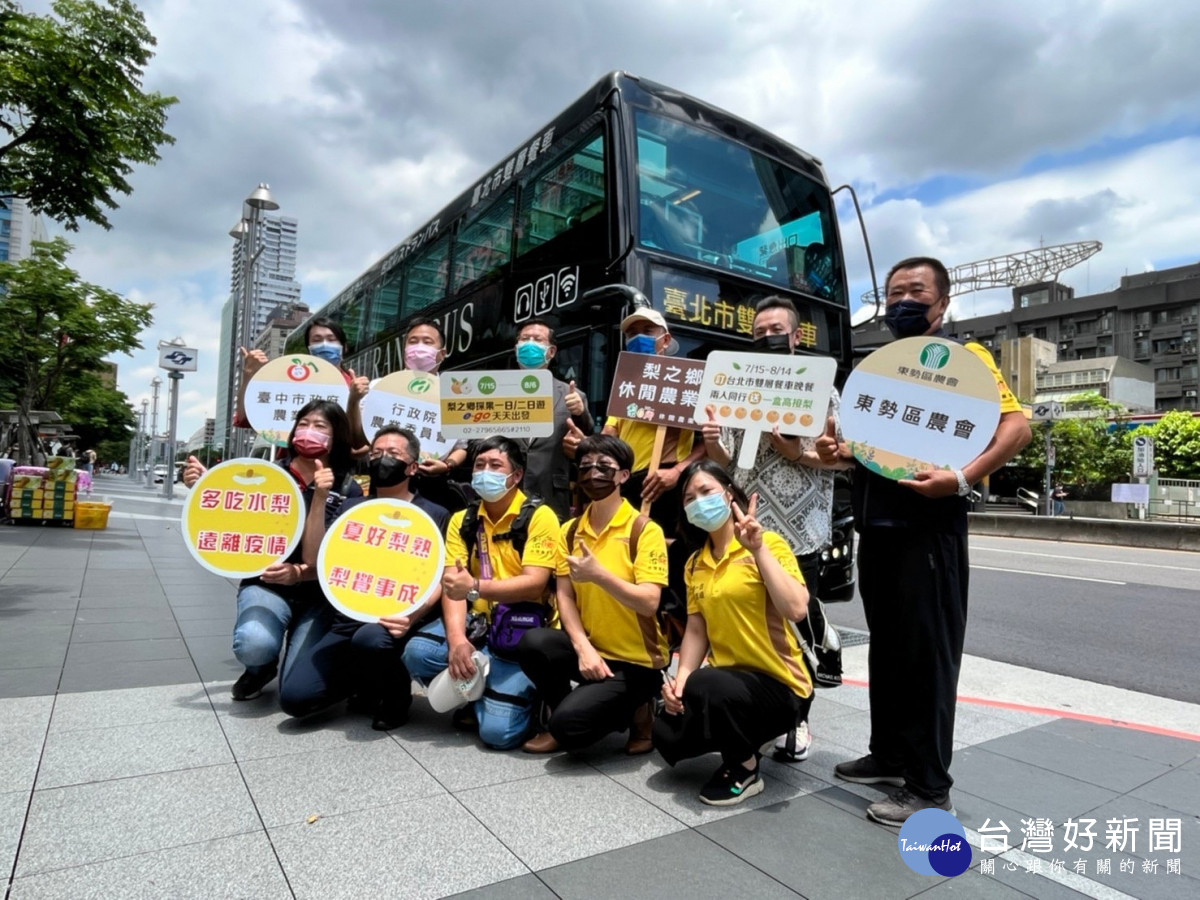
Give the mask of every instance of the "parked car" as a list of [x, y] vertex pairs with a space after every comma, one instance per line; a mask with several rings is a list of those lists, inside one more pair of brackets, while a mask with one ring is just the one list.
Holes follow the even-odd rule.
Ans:
[[154, 483], [162, 483], [167, 476], [169, 471], [167, 464], [159, 464], [154, 466], [153, 475]]

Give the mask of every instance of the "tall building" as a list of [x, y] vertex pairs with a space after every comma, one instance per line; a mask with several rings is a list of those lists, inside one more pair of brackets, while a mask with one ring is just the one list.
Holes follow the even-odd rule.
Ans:
[[0, 261], [16, 262], [29, 257], [32, 249], [31, 244], [35, 241], [43, 242], [49, 239], [43, 220], [29, 209], [28, 204], [22, 199], [0, 194]]
[[[1006, 376], [1020, 368], [1016, 360], [1006, 360], [1004, 355], [1012, 353], [1010, 341], [1029, 336], [1053, 345], [1058, 363], [1119, 357], [1141, 363], [1153, 371], [1155, 412], [1200, 409], [1200, 364], [1197, 336], [1200, 325], [1200, 263], [1122, 277], [1117, 289], [1077, 298], [1072, 288], [1052, 281], [1013, 288], [1013, 307], [1005, 312], [948, 322], [944, 328], [951, 337], [976, 340], [992, 352]], [[864, 352], [891, 340], [881, 318], [854, 328], [855, 352]], [[1055, 388], [1040, 371], [1036, 376], [1036, 390], [1040, 393]], [[1140, 378], [1098, 363], [1096, 368], [1107, 368], [1116, 377]]]
[[254, 342], [255, 349], [262, 350], [270, 360], [283, 354], [287, 338], [291, 332], [302, 324], [309, 316], [311, 311], [305, 303], [298, 303], [288, 307], [279, 307], [272, 314]]
[[251, 319], [250, 334], [243, 340], [238, 313], [243, 284], [244, 248], [241, 239], [234, 242], [232, 253], [230, 297], [222, 309], [215, 430], [214, 439], [216, 447], [225, 445], [231, 435], [231, 423], [240, 384], [241, 366], [240, 346], [253, 347], [268, 321], [278, 310], [291, 310], [300, 301], [301, 285], [295, 280], [297, 249], [298, 219], [262, 211], [257, 220], [256, 235], [251, 235], [252, 278], [250, 288]]

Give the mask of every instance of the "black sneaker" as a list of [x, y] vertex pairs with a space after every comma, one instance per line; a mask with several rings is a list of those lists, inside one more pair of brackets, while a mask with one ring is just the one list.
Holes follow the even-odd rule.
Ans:
[[255, 673], [248, 669], [240, 676], [231, 688], [231, 698], [236, 701], [246, 701], [256, 699], [261, 695], [265, 686], [274, 679], [277, 673], [277, 664], [273, 664]]
[[409, 704], [384, 701], [379, 701], [375, 710], [371, 728], [377, 731], [389, 731], [406, 723], [409, 717]]
[[903, 787], [905, 782], [901, 773], [897, 770], [892, 770], [885, 767], [871, 754], [858, 759], [837, 764], [835, 768], [836, 776], [849, 782], [863, 784], [886, 784], [898, 787]]
[[699, 794], [701, 802], [714, 806], [730, 806], [738, 804], [764, 790], [764, 784], [760, 778], [758, 766], [751, 773], [739, 765], [722, 765], [704, 786]]
[[920, 796], [905, 788], [901, 788], [882, 800], [874, 802], [867, 807], [868, 818], [881, 824], [892, 827], [901, 827], [909, 817], [918, 811], [935, 808], [947, 811], [952, 815], [956, 813], [950, 802], [948, 794], [936, 800]]

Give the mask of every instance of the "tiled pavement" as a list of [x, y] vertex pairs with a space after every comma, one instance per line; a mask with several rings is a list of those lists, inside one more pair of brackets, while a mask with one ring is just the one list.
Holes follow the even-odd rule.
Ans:
[[[1053, 854], [1010, 852], [980, 873], [994, 853], [975, 850], [974, 866], [953, 880], [919, 875], [903, 865], [893, 831], [868, 823], [863, 811], [879, 790], [834, 782], [833, 764], [864, 751], [868, 731], [866, 690], [848, 686], [820, 693], [811, 716], [817, 743], [808, 762], [787, 766], [765, 761], [766, 791], [731, 811], [705, 808], [694, 797], [714, 758], [666, 768], [655, 757], [625, 758], [618, 736], [584, 755], [547, 758], [485, 751], [417, 701], [411, 723], [386, 736], [339, 709], [309, 722], [289, 720], [276, 710], [274, 688], [254, 703], [231, 703], [227, 683], [239, 673], [229, 650], [233, 588], [193, 564], [169, 519], [114, 518], [105, 532], [9, 527], [0, 529], [0, 865], [10, 897], [439, 897], [472, 890], [480, 897], [939, 897], [1200, 896], [1200, 743], [1040, 714], [960, 704], [953, 798], [970, 838], [986, 822], [1004, 821], [1019, 846], [1023, 817], [1054, 820]], [[1136, 817], [1140, 828], [1135, 848], [1121, 854], [1104, 849], [1105, 822]], [[1096, 818], [1094, 850], [1063, 852], [1066, 818]], [[1180, 851], [1150, 850], [1150, 819], [1181, 820]], [[1096, 862], [1111, 857], [1112, 875], [1097, 875]]]

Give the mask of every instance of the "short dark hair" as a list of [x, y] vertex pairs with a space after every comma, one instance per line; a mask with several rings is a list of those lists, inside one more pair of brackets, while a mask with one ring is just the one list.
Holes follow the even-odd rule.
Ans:
[[918, 268], [927, 266], [933, 270], [935, 275], [935, 284], [939, 297], [950, 297], [951, 281], [947, 268], [941, 261], [935, 258], [918, 256], [904, 259], [894, 265], [889, 271], [885, 280], [885, 296], [893, 276], [899, 271]]
[[771, 295], [760, 300], [755, 307], [755, 317], [764, 312], [771, 309], [784, 309], [788, 314], [792, 332], [799, 328], [799, 313], [793, 301], [780, 295]]
[[319, 398], [310, 401], [297, 412], [288, 436], [287, 449], [292, 456], [298, 455], [293, 442], [298, 423], [304, 417], [315, 412], [323, 416], [329, 423], [332, 429], [332, 437], [329, 453], [329, 466], [337, 473], [345, 473], [351, 469], [352, 463], [350, 423], [347, 414], [338, 403]]
[[629, 444], [613, 435], [595, 434], [584, 437], [580, 442], [576, 450], [576, 459], [581, 461], [587, 454], [599, 454], [610, 457], [616, 461], [621, 470], [632, 470], [634, 462], [634, 453]]
[[441, 343], [441, 348], [445, 350], [446, 344], [446, 335], [443, 327], [440, 321], [434, 318], [426, 316], [417, 316], [410, 320], [406, 326], [403, 335], [401, 346], [406, 345], [408, 337], [415, 328], [421, 326], [429, 326], [435, 330]]
[[379, 438], [388, 435], [399, 435], [405, 440], [409, 455], [415, 460], [419, 460], [420, 452], [420, 443], [414, 432], [409, 429], [393, 424], [389, 424], [379, 428], [371, 442], [372, 447]]
[[326, 316], [321, 316], [311, 320], [307, 324], [305, 332], [305, 342], [306, 348], [309, 343], [309, 336], [312, 329], [316, 327], [323, 327], [331, 329], [338, 340], [344, 351], [348, 350], [345, 332], [339, 324], [331, 318]]
[[540, 317], [534, 317], [524, 322], [520, 323], [517, 329], [518, 336], [523, 329], [529, 326], [537, 326], [546, 327], [548, 334], [548, 341], [550, 346], [556, 346], [555, 329], [553, 325], [545, 319]]
[[471, 449], [471, 460], [472, 466], [480, 454], [493, 450], [498, 450], [506, 455], [513, 468], [524, 472], [526, 465], [526, 454], [520, 444], [512, 439], [501, 435], [493, 435], [475, 444]]

